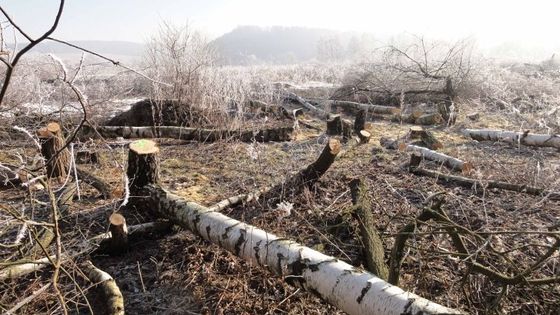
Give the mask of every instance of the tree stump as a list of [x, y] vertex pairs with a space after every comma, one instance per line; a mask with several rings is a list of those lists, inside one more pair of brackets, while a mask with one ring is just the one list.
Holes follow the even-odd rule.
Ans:
[[371, 134], [367, 131], [365, 130], [361, 130], [360, 132], [359, 130], [358, 136], [360, 140], [360, 143], [364, 144], [369, 142], [370, 138], [371, 138]]
[[365, 109], [360, 109], [357, 113], [355, 118], [354, 125], [354, 132], [359, 135], [361, 131], [365, 129], [365, 125], [367, 117], [367, 114]]
[[158, 157], [159, 149], [154, 141], [142, 139], [130, 143], [129, 150], [127, 174], [129, 186], [129, 191], [132, 197], [140, 195], [143, 187], [149, 184], [155, 184], [159, 182], [159, 162]]
[[46, 166], [47, 170], [47, 178], [53, 178], [66, 177], [68, 171], [70, 155], [68, 150], [66, 148], [57, 154], [57, 152], [65, 146], [65, 140], [63, 137], [61, 128], [59, 124], [55, 122], [50, 122], [47, 126], [38, 130], [37, 132], [41, 145], [41, 153], [47, 162]]
[[109, 218], [110, 225], [109, 230], [111, 233], [111, 238], [109, 252], [116, 254], [120, 254], [124, 252], [128, 247], [128, 231], [126, 223], [126, 219], [122, 215], [117, 213], [113, 213]]
[[353, 127], [351, 122], [347, 120], [342, 119], [340, 115], [335, 115], [330, 118], [332, 119], [327, 120], [327, 132], [326, 130], [327, 135], [342, 135], [344, 139], [349, 139], [351, 136]]

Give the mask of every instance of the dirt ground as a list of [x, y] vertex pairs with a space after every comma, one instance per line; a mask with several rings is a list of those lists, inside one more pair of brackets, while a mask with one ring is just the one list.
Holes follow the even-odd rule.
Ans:
[[[545, 231], [560, 220], [560, 203], [542, 197], [498, 190], [472, 190], [448, 184], [440, 185], [436, 179], [414, 176], [404, 166], [409, 158], [408, 154], [383, 148], [378, 144], [381, 136], [396, 138], [405, 134], [412, 125], [375, 121], [367, 126], [373, 137], [369, 143], [355, 147], [345, 146], [342, 154], [315, 186], [290, 200], [295, 205], [291, 215], [279, 220], [273, 210], [255, 202], [225, 210], [225, 214], [280, 236], [286, 237], [357, 266], [364, 266], [364, 259], [357, 224], [350, 212], [351, 201], [348, 184], [352, 178], [362, 178], [366, 182], [373, 205], [376, 227], [382, 235], [388, 259], [397, 232], [419, 214], [427, 197], [440, 192], [445, 198], [443, 209], [453, 221], [475, 232], [508, 232], [503, 234], [486, 234], [486, 243], [500, 250], [512, 264], [506, 265], [481, 247], [479, 260], [505, 273], [531, 265], [553, 242], [553, 237], [526, 231]], [[114, 277], [123, 294], [127, 314], [343, 314], [339, 310], [300, 288], [291, 287], [281, 278], [250, 264], [178, 227], [161, 234], [153, 234], [134, 240], [128, 252], [119, 256], [88, 254], [65, 263], [68, 274], [61, 274], [61, 288], [72, 313], [87, 314], [90, 307], [98, 314], [103, 312], [97, 292], [86, 284], [76, 264], [88, 257], [98, 267]], [[280, 182], [316, 159], [326, 142], [319, 132], [301, 127], [295, 141], [282, 143], [242, 143], [225, 141], [208, 144], [159, 139], [160, 149], [162, 185], [189, 200], [209, 206], [225, 198]], [[407, 253], [403, 263], [400, 286], [430, 300], [475, 314], [560, 314], [560, 285], [503, 285], [482, 275], [471, 273], [462, 259], [453, 256], [449, 237], [433, 223], [419, 228], [409, 241]], [[560, 152], [549, 148], [513, 147], [507, 144], [478, 142], [462, 137], [455, 128], [429, 128], [445, 145], [441, 151], [474, 163], [475, 169], [471, 177], [527, 184], [556, 190]], [[119, 207], [121, 199], [102, 201], [96, 192], [83, 183], [81, 200], [75, 202], [62, 223], [64, 249], [79, 247], [82, 241], [106, 231], [108, 216], [114, 211], [122, 212], [130, 226], [155, 219], [146, 209]], [[126, 145], [111, 145], [111, 150], [97, 142], [100, 164], [83, 167], [113, 186], [115, 196], [122, 196], [124, 183], [122, 173], [127, 155]], [[0, 282], [0, 305], [10, 305], [50, 280], [51, 272], [43, 271], [12, 282]], [[43, 191], [0, 191], [2, 201], [15, 207], [30, 198], [46, 201]], [[21, 309], [20, 314], [58, 313], [56, 296], [50, 295]], [[558, 252], [531, 275], [538, 278], [559, 275], [560, 260]], [[2, 150], [0, 162], [13, 161], [25, 142]], [[425, 167], [449, 172], [434, 163], [423, 162]], [[468, 246], [474, 250], [482, 245], [469, 239]], [[3, 259], [9, 255], [9, 249], [0, 248]], [[38, 206], [36, 220], [40, 218], [42, 208]], [[75, 282], [82, 287], [83, 292], [77, 291]], [[25, 151], [34, 154], [31, 146]], [[5, 236], [13, 237], [17, 230]], [[323, 124], [310, 119], [310, 123]]]

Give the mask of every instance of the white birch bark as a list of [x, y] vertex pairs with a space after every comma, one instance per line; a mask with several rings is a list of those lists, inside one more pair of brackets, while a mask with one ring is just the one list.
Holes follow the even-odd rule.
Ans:
[[250, 263], [266, 268], [275, 273], [284, 276], [287, 282], [304, 287], [349, 314], [374, 314], [378, 315], [393, 314], [460, 314], [461, 312], [437, 304], [394, 286], [368, 272], [350, 265], [331, 256], [325, 255], [288, 239], [282, 238], [209, 209], [195, 203], [186, 201], [158, 186], [150, 185], [145, 187], [157, 212], [207, 240], [228, 250]]
[[421, 154], [424, 159], [437, 162], [442, 164], [450, 169], [463, 172], [469, 172], [473, 168], [472, 164], [436, 151], [431, 150], [427, 148], [414, 145], [406, 145], [406, 151], [412, 152], [416, 152]]
[[466, 129], [462, 132], [467, 136], [475, 140], [482, 141], [497, 141], [509, 143], [514, 145], [523, 144], [521, 145], [540, 147], [549, 147], [560, 148], [560, 137], [557, 135], [535, 134], [509, 131], [482, 129], [479, 130], [475, 129]]

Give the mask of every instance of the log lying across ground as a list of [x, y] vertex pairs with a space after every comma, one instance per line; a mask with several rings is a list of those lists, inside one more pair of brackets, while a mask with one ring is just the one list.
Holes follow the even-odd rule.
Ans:
[[348, 101], [330, 100], [321, 101], [322, 104], [330, 106], [332, 110], [336, 111], [339, 110], [352, 114], [356, 114], [360, 110], [365, 110], [371, 114], [379, 114], [398, 115], [402, 111], [398, 107], [378, 105], [360, 103]]
[[209, 129], [191, 128], [168, 126], [146, 127], [110, 126], [95, 127], [101, 136], [109, 138], [117, 137], [130, 138], [170, 138], [184, 140], [193, 140], [203, 142], [213, 142], [225, 139], [235, 139], [244, 142], [250, 142], [254, 141], [261, 142], [275, 142], [290, 141], [293, 130], [292, 126], [279, 127], [267, 129], [247, 130], [227, 130]]
[[465, 129], [463, 132], [464, 135], [478, 141], [497, 141], [504, 142], [515, 145], [520, 144], [528, 146], [543, 147], [549, 147], [560, 148], [560, 136], [556, 135], [536, 134], [532, 134], [528, 132], [518, 132], [497, 130], [479, 129], [481, 130], [473, 129]]
[[[187, 201], [167, 191], [155, 183], [150, 183], [143, 189], [149, 198], [146, 206], [160, 215], [189, 230], [205, 239], [222, 247], [253, 264], [268, 269], [276, 274], [284, 276], [287, 282], [300, 286], [315, 293], [325, 300], [350, 314], [459, 314], [460, 312], [445, 307], [391, 285], [370, 273], [352, 266], [331, 256], [326, 255], [287, 239], [282, 238], [209, 209], [196, 203]], [[140, 173], [139, 169], [131, 173]]]
[[530, 195], [545, 196], [549, 199], [554, 200], [560, 200], [560, 192], [554, 192], [548, 191], [542, 188], [539, 188], [527, 185], [514, 184], [500, 181], [486, 180], [481, 180], [460, 176], [444, 174], [440, 172], [419, 167], [422, 157], [416, 154], [412, 154], [409, 169], [410, 172], [416, 175], [434, 178], [441, 182], [454, 184], [463, 187], [475, 189], [479, 188], [482, 189], [499, 189], [530, 194]]
[[122, 294], [113, 277], [104, 271], [95, 267], [91, 261], [87, 261], [82, 268], [91, 282], [99, 286], [102, 291], [105, 298], [106, 308], [107, 314], [114, 315], [125, 315], [124, 300]]
[[437, 162], [450, 169], [455, 171], [459, 171], [465, 173], [469, 173], [473, 169], [473, 165], [469, 162], [466, 162], [451, 156], [423, 147], [415, 145], [410, 144], [408, 145], [403, 142], [399, 142], [398, 140], [393, 140], [385, 138], [381, 138], [380, 141], [381, 145], [386, 148], [395, 150], [406, 151], [418, 154], [424, 159]]

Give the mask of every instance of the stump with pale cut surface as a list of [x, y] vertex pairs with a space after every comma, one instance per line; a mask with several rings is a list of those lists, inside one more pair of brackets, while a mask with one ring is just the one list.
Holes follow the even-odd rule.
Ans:
[[37, 134], [40, 140], [41, 146], [41, 153], [47, 162], [46, 166], [48, 178], [56, 178], [65, 177], [68, 171], [70, 155], [68, 150], [64, 148], [65, 142], [60, 125], [55, 122], [50, 122], [47, 126], [38, 130]]
[[113, 254], [120, 254], [124, 252], [128, 247], [128, 230], [125, 217], [118, 213], [113, 213], [109, 218], [109, 230], [111, 233], [111, 238], [109, 251]]
[[129, 189], [131, 196], [139, 196], [142, 188], [148, 184], [159, 183], [159, 162], [158, 157], [159, 149], [154, 141], [142, 139], [132, 142], [129, 146], [129, 152], [127, 174], [129, 185]]

